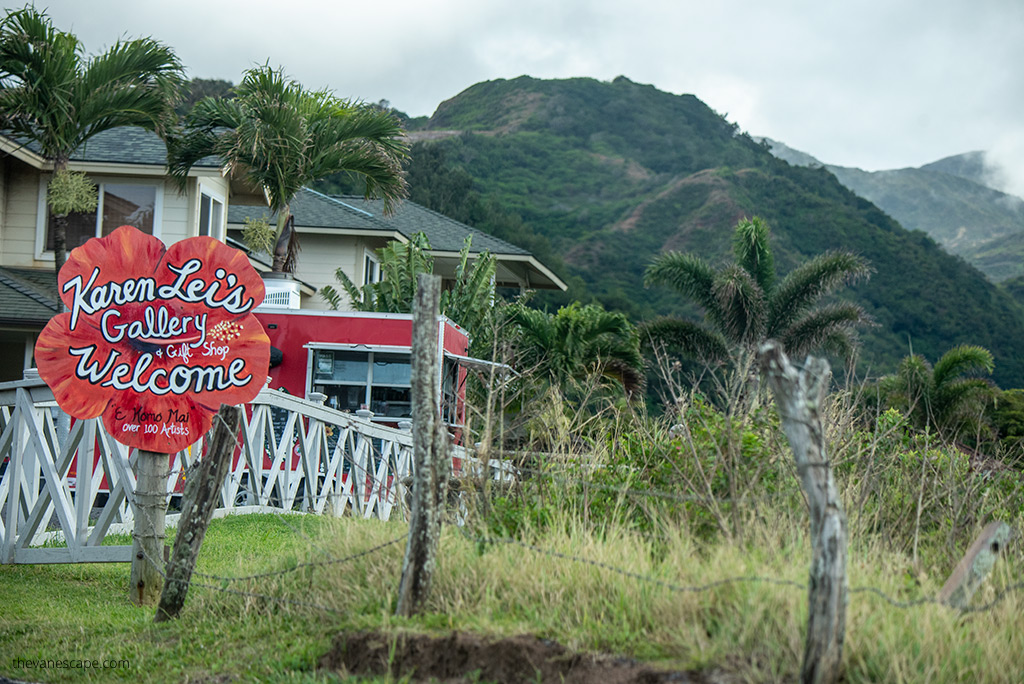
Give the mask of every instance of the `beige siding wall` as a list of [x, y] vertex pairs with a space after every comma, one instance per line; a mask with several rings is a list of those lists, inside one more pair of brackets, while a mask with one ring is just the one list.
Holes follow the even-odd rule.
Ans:
[[0, 156], [0, 264], [4, 263], [4, 259], [5, 245], [3, 239], [6, 211], [7, 185], [7, 180], [9, 172], [10, 159], [6, 157]]
[[[347, 297], [335, 277], [336, 268], [342, 268], [354, 283], [361, 285], [363, 278], [364, 250], [374, 251], [388, 243], [382, 239], [300, 233], [300, 243], [302, 248], [299, 254], [296, 277], [318, 289], [325, 285], [331, 285], [342, 294], [343, 310], [350, 310]], [[310, 297], [303, 297], [302, 308], [320, 310], [330, 309], [327, 304], [318, 294]]]
[[[334, 275], [336, 269], [340, 267], [357, 283], [361, 277], [362, 242], [352, 238], [317, 234], [300, 234], [300, 250], [295, 276], [301, 280], [310, 284], [318, 290], [325, 285], [331, 285], [341, 291]], [[303, 298], [302, 307], [312, 309], [329, 309], [329, 305], [318, 295]]]
[[[0, 255], [0, 264], [19, 267], [38, 268], [52, 267], [52, 258], [37, 259], [36, 241], [42, 173], [18, 161], [9, 160], [4, 164], [0, 164]], [[195, 198], [199, 182], [192, 180], [184, 193], [180, 193], [172, 182], [158, 177], [133, 177], [125, 175], [93, 174], [92, 179], [97, 182], [149, 181], [157, 183], [162, 193], [160, 237], [167, 245], [198, 234], [198, 204]], [[203, 185], [227, 201], [229, 191], [227, 182], [218, 174], [202, 180]]]
[[14, 161], [8, 168], [6, 187], [6, 198], [1, 239], [3, 243], [2, 254], [4, 264], [17, 267], [40, 268], [52, 267], [52, 261], [40, 261], [35, 258], [35, 247], [37, 212], [40, 183], [40, 172]]
[[195, 203], [190, 201], [191, 192], [179, 193], [175, 185], [166, 180], [163, 184], [163, 202], [161, 220], [161, 238], [164, 243], [169, 245], [195, 234], [194, 220], [191, 220], [190, 204]]

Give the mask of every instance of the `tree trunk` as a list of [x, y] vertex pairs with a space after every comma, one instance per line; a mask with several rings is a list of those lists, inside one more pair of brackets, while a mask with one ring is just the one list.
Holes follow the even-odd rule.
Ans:
[[214, 511], [218, 506], [225, 478], [230, 468], [241, 419], [241, 409], [223, 404], [214, 419], [212, 435], [207, 452], [200, 462], [191, 468], [186, 478], [178, 529], [173, 550], [166, 572], [166, 579], [155, 616], [155, 623], [176, 618], [184, 606], [190, 581], [203, 540]]
[[[58, 216], [54, 216], [54, 228], [53, 232], [54, 242], [54, 263], [55, 273], [59, 276], [60, 271], [66, 262], [67, 254], [67, 240], [66, 238], [68, 222], [66, 214]], [[65, 170], [67, 166], [67, 160], [58, 158], [54, 162], [54, 177], [60, 172]], [[61, 299], [59, 306], [61, 312], [65, 309]], [[46, 202], [47, 209], [49, 212], [49, 203]]]
[[163, 562], [167, 485], [170, 458], [169, 454], [138, 450], [136, 470], [135, 513], [132, 560], [129, 593], [130, 600], [139, 605], [150, 605], [156, 603], [160, 596], [163, 581], [160, 569], [157, 564]]
[[297, 246], [292, 246], [295, 240], [294, 223], [294, 217], [290, 214], [290, 205], [283, 208], [279, 214], [278, 221], [277, 239], [274, 248], [272, 268], [272, 272], [290, 272], [294, 270], [294, 251], [297, 251]]
[[417, 290], [413, 308], [412, 373], [413, 458], [414, 472], [409, 534], [398, 595], [396, 615], [410, 616], [421, 612], [429, 592], [435, 565], [450, 466], [446, 432], [438, 414], [439, 399], [438, 313], [440, 297], [440, 277], [427, 274], [418, 274]]
[[820, 413], [830, 376], [829, 364], [823, 359], [808, 357], [803, 370], [798, 372], [789, 362], [778, 343], [769, 340], [760, 350], [761, 363], [775, 397], [783, 428], [793, 452], [802, 486], [808, 500], [813, 551], [810, 574], [808, 631], [801, 677], [804, 684], [830, 684], [839, 680], [845, 631], [845, 612], [848, 599], [846, 519], [827, 457]]

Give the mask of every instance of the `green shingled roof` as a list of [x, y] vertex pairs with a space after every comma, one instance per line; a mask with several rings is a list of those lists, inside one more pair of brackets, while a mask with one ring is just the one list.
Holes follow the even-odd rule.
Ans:
[[[71, 155], [71, 161], [166, 166], [166, 145], [157, 134], [138, 127], [120, 127], [98, 133]], [[211, 156], [200, 161], [194, 166], [218, 168], [221, 164], [218, 158]], [[35, 142], [29, 142], [24, 147], [38, 154], [41, 150]]]
[[[383, 201], [347, 196], [328, 196], [307, 188], [299, 192], [291, 206], [297, 227], [325, 229], [378, 231], [388, 234], [397, 232], [410, 239], [415, 233], [423, 232], [427, 237], [433, 251], [458, 252], [462, 247], [466, 237], [472, 234], [472, 252], [476, 253], [488, 250], [494, 254], [530, 256], [528, 251], [440, 214], [408, 200], [401, 201], [390, 216], [383, 215]], [[228, 213], [228, 223], [243, 224], [246, 218], [270, 217], [268, 208], [231, 204]]]
[[56, 289], [56, 277], [52, 269], [46, 270], [0, 267], [0, 321], [8, 321], [23, 324], [44, 324], [59, 311]]

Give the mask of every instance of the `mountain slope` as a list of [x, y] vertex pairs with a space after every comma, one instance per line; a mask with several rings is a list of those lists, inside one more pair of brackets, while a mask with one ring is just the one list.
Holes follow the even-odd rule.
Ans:
[[974, 151], [948, 157], [919, 167], [923, 170], [938, 172], [960, 177], [978, 184], [999, 190], [999, 186], [991, 182], [996, 174], [994, 169], [987, 164], [985, 152], [980, 151]]
[[843, 185], [880, 207], [907, 228], [926, 232], [948, 251], [964, 258], [996, 282], [1024, 274], [1024, 200], [984, 185], [994, 174], [984, 163], [984, 153], [976, 152], [946, 158], [921, 167], [870, 172], [855, 168], [824, 164], [811, 156], [772, 140], [765, 139], [775, 155], [795, 165], [823, 167], [832, 172]]
[[[1024, 386], [1024, 359], [1018, 359], [1013, 342], [1024, 333], [1024, 313], [1017, 303], [961, 260], [946, 253], [924, 233], [907, 231], [868, 201], [853, 194], [826, 170], [790, 166], [693, 97], [672, 95], [621, 77], [609, 83], [586, 79], [547, 81], [523, 78], [478, 84], [441, 105], [424, 127], [426, 132], [459, 131], [415, 148], [412, 171], [425, 175], [417, 160], [430, 158], [434, 175], [471, 177], [474, 192], [517, 214], [563, 258], [567, 276], [577, 284], [570, 295], [582, 299], [594, 298], [639, 320], [665, 314], [692, 313], [671, 292], [643, 288], [642, 272], [655, 254], [668, 249], [694, 251], [715, 262], [728, 258], [731, 229], [741, 216], [762, 215], [771, 224], [780, 274], [826, 249], [845, 248], [865, 255], [877, 270], [871, 280], [841, 294], [863, 303], [879, 324], [866, 332], [862, 366], [874, 372], [891, 369], [910, 347], [934, 359], [956, 343], [987, 345], [997, 357], [997, 381], [1006, 386]], [[440, 194], [440, 188], [419, 196], [413, 198], [430, 206]]]

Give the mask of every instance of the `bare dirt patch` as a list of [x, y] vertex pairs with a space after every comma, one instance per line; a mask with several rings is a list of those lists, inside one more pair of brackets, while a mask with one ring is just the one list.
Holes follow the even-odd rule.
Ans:
[[347, 675], [371, 675], [407, 678], [413, 682], [436, 682], [453, 683], [470, 682], [533, 683], [538, 682], [624, 684], [654, 684], [664, 682], [711, 684], [718, 680], [698, 672], [664, 671], [631, 660], [609, 656], [574, 652], [555, 642], [528, 635], [499, 639], [490, 639], [470, 634], [454, 632], [448, 637], [408, 634], [391, 635], [375, 632], [360, 632], [335, 636], [331, 650], [320, 659], [319, 668]]

